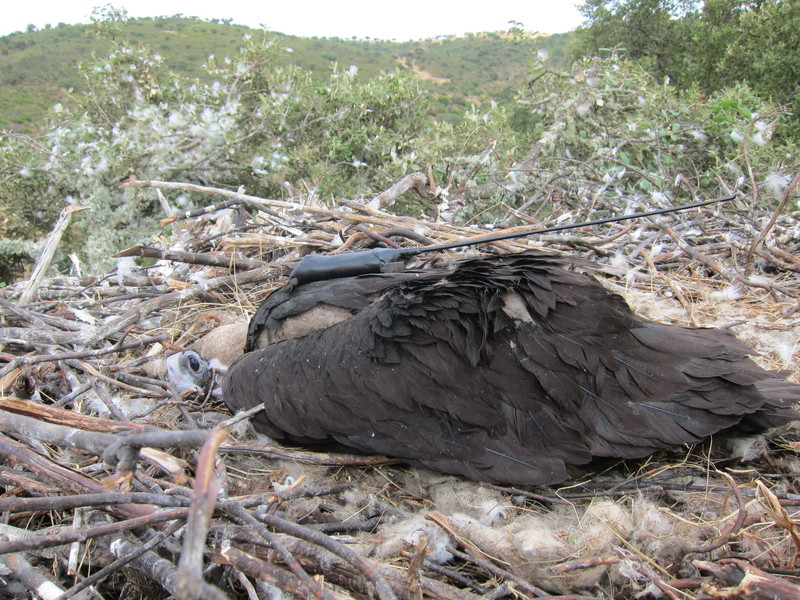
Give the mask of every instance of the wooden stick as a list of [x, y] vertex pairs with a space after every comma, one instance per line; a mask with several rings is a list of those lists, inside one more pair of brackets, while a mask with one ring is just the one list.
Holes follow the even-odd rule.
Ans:
[[267, 267], [269, 263], [259, 260], [236, 256], [168, 250], [163, 250], [146, 246], [135, 246], [111, 256], [114, 258], [119, 258], [136, 256], [187, 263], [245, 270]]
[[746, 261], [744, 272], [748, 275], [752, 272], [754, 257], [757, 250], [774, 226], [779, 216], [783, 211], [793, 191], [800, 183], [800, 171], [794, 177], [788, 186], [782, 198], [767, 224], [753, 242], [749, 250]]
[[210, 526], [212, 514], [216, 504], [217, 496], [224, 474], [221, 468], [216, 468], [214, 462], [220, 444], [227, 434], [223, 429], [215, 429], [209, 435], [201, 450], [197, 468], [192, 504], [177, 572], [176, 589], [179, 597], [188, 600], [195, 600], [203, 597], [203, 559], [205, 552], [205, 541]]
[[63, 234], [68, 226], [73, 214], [77, 212], [89, 209], [89, 206], [74, 206], [70, 205], [63, 208], [48, 238], [40, 256], [36, 263], [27, 287], [21, 296], [18, 302], [19, 307], [28, 304], [40, 286], [45, 275], [50, 266], [53, 257]]
[[77, 531], [67, 530], [57, 534], [49, 535], [36, 535], [23, 539], [4, 541], [0, 541], [0, 555], [15, 552], [21, 552], [48, 547], [52, 547], [70, 544], [77, 541], [84, 542], [91, 539], [125, 531], [133, 530], [167, 521], [182, 520], [186, 518], [189, 513], [189, 508], [179, 508], [151, 513], [145, 516], [119, 521]]

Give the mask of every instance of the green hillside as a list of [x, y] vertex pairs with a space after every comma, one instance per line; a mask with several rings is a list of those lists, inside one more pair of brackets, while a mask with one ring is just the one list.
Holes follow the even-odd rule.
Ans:
[[[489, 33], [405, 43], [377, 40], [346, 40], [334, 38], [302, 38], [275, 33], [292, 52], [287, 55], [293, 63], [319, 76], [327, 76], [335, 62], [343, 69], [355, 64], [363, 76], [371, 77], [383, 71], [410, 69], [418, 72], [426, 87], [436, 94], [436, 109], [440, 118], [458, 115], [467, 103], [503, 98], [523, 80], [530, 47], [514, 44], [505, 34]], [[110, 42], [95, 35], [93, 25], [67, 25], [62, 23], [35, 31], [19, 32], [0, 38], [0, 127], [28, 133], [40, 128], [48, 110], [54, 103], [67, 101], [69, 90], [79, 91], [84, 81], [76, 65], [92, 61], [93, 54], [102, 56], [109, 50]], [[120, 33], [128, 42], [147, 46], [163, 57], [169, 67], [184, 76], [199, 77], [203, 73], [202, 64], [213, 54], [217, 60], [235, 56], [245, 35], [255, 33], [253, 29], [224, 22], [205, 21], [189, 17], [133, 19], [120, 24]], [[541, 37], [541, 45], [555, 62], [563, 61], [570, 34]]]

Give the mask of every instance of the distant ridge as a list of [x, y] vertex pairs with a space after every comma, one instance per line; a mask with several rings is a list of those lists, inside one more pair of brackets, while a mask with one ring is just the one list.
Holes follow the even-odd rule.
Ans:
[[[292, 50], [285, 59], [317, 75], [326, 75], [335, 63], [344, 68], [353, 65], [358, 67], [360, 76], [369, 78], [385, 70], [412, 69], [419, 73], [422, 84], [434, 93], [436, 116], [442, 119], [457, 119], [468, 102], [479, 103], [508, 97], [524, 80], [530, 46], [513, 44], [505, 32], [469, 34], [463, 37], [447, 36], [424, 41], [400, 42], [367, 39], [303, 38], [271, 32]], [[93, 25], [68, 25], [61, 24], [0, 37], [0, 128], [25, 133], [34, 133], [42, 128], [47, 112], [56, 102], [68, 102], [68, 89], [79, 90], [83, 83], [76, 65], [92, 60], [93, 55], [103, 56], [110, 48], [110, 42], [95, 37]], [[122, 36], [128, 43], [145, 45], [163, 57], [171, 70], [190, 78], [203, 78], [203, 64], [212, 53], [218, 59], [236, 56], [245, 34], [258, 35], [262, 31], [220, 21], [207, 21], [190, 17], [133, 18], [121, 25]], [[540, 45], [555, 64], [566, 65], [570, 33], [539, 37]]]

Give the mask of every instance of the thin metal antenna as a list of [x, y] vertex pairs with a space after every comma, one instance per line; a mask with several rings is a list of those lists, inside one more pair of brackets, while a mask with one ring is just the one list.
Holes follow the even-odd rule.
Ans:
[[736, 196], [731, 196], [712, 200], [702, 201], [680, 206], [663, 208], [645, 212], [628, 214], [578, 223], [566, 224], [526, 231], [517, 231], [494, 235], [489, 235], [478, 239], [464, 240], [445, 244], [409, 249], [413, 250], [430, 251], [442, 250], [523, 237], [529, 235], [555, 232], [584, 227], [665, 214], [688, 210], [713, 204], [733, 200]]
[[405, 248], [378, 248], [332, 255], [321, 255], [311, 254], [304, 256], [289, 276], [299, 284], [322, 280], [379, 272], [387, 265], [424, 253], [451, 249], [540, 234], [560, 231], [688, 210], [734, 199], [735, 195], [722, 198], [639, 213], [634, 213], [577, 223], [559, 225], [545, 228], [509, 232], [436, 245]]

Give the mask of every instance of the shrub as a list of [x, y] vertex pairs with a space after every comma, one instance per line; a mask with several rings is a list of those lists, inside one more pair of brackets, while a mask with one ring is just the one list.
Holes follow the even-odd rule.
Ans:
[[[110, 54], [82, 67], [86, 90], [73, 106], [56, 107], [49, 130], [38, 139], [3, 137], [0, 168], [5, 176], [0, 187], [0, 202], [5, 208], [0, 237], [36, 237], [46, 232], [67, 198], [93, 208], [78, 219], [88, 234], [80, 250], [92, 271], [107, 265], [108, 257], [122, 247], [146, 240], [157, 228], [159, 206], [153, 192], [119, 190], [118, 185], [128, 178], [174, 180], [233, 188], [246, 187], [249, 192], [266, 197], [280, 195], [284, 181], [306, 180], [326, 196], [350, 197], [385, 187], [392, 178], [405, 174], [426, 124], [426, 100], [409, 74], [390, 73], [362, 82], [355, 69], [333, 69], [325, 84], [314, 83], [309, 74], [296, 67], [279, 66], [277, 59], [284, 50], [267, 34], [248, 39], [236, 60], [217, 62], [212, 56], [206, 65], [211, 83], [184, 80], [166, 69], [163, 58], [142, 47], [116, 42]], [[41, 213], [44, 228], [29, 217]]]

